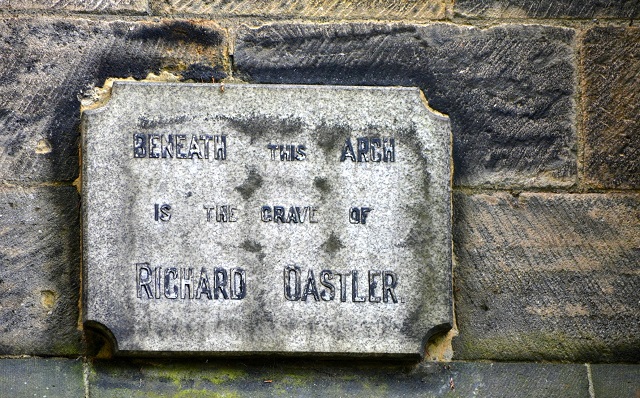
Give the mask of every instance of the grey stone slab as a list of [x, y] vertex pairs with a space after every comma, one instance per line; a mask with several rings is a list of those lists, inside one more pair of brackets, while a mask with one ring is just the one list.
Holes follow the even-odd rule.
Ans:
[[438, 0], [389, 0], [385, 1], [373, 0], [332, 1], [328, 0], [294, 0], [280, 1], [272, 0], [268, 1], [260, 0], [195, 0], [186, 2], [178, 0], [151, 0], [151, 8], [154, 13], [169, 14], [203, 14], [219, 16], [246, 16], [303, 18], [310, 19], [328, 18], [341, 19], [355, 19], [360, 18], [389, 20], [394, 19], [415, 19], [419, 18], [438, 19], [444, 19], [448, 1]]
[[371, 364], [343, 361], [339, 363], [318, 361], [312, 363], [297, 360], [258, 362], [196, 359], [188, 361], [154, 362], [140, 360], [123, 362], [95, 361], [93, 365], [89, 383], [90, 396], [99, 398], [118, 397], [177, 396], [306, 397], [324, 397], [328, 396], [345, 397], [471, 397], [589, 397], [586, 366], [579, 364], [495, 363], [426, 363], [421, 365], [405, 364]]
[[[120, 352], [275, 352], [421, 355], [428, 336], [451, 327], [450, 134], [448, 118], [429, 111], [418, 88], [383, 88], [251, 85], [216, 85], [116, 82], [107, 106], [85, 113], [83, 149], [84, 250], [86, 321], [102, 324], [114, 335]], [[174, 158], [166, 155], [173, 139]], [[218, 218], [225, 207], [234, 213]]]
[[0, 354], [72, 355], [81, 352], [81, 337], [78, 329], [80, 284], [80, 254], [79, 197], [75, 187], [4, 188], [0, 189]]
[[148, 0], [59, 0], [55, 1], [47, 0], [0, 0], [0, 9], [13, 10], [36, 10], [59, 11], [91, 12], [94, 13], [130, 13], [143, 14], [148, 12]]
[[587, 184], [599, 188], [611, 188], [636, 189], [640, 188], [640, 81], [636, 72], [640, 69], [640, 30], [636, 27], [623, 28], [611, 27], [599, 27], [588, 30], [582, 40], [584, 59], [581, 65], [584, 91], [584, 129], [585, 133], [584, 150], [584, 178]]
[[575, 92], [575, 47], [573, 30], [547, 26], [511, 24], [484, 29], [446, 24], [434, 24], [423, 26], [392, 24], [275, 24], [238, 30], [234, 61], [239, 74], [251, 82], [270, 83], [418, 86], [423, 90], [433, 108], [450, 116], [452, 125], [455, 169], [454, 184], [465, 186], [565, 186], [574, 184], [576, 179]]
[[[107, 78], [124, 77], [145, 78], [150, 72], [159, 73], [162, 69], [178, 73], [193, 71], [199, 65], [210, 66], [212, 74], [222, 63], [222, 50], [225, 44], [225, 35], [215, 24], [203, 22], [198, 23], [179, 20], [151, 22], [95, 21], [73, 18], [24, 18], [6, 17], [0, 19], [0, 141], [0, 179], [12, 181], [72, 181], [78, 176], [78, 155], [80, 99], [91, 96], [93, 86], [102, 86]], [[200, 68], [199, 78], [205, 79], [207, 74]]]
[[81, 359], [34, 358], [14, 359], [0, 359], [0, 394], [4, 397], [39, 397], [54, 398], [85, 397], [83, 374], [83, 364]]
[[591, 370], [591, 376], [595, 397], [600, 398], [631, 397], [640, 397], [640, 365], [610, 364], [595, 364], [590, 366]]
[[505, 193], [467, 195], [459, 193], [454, 196], [454, 250], [456, 257], [454, 284], [456, 316], [459, 336], [453, 339], [454, 359], [551, 360], [593, 362], [640, 361], [640, 275], [637, 268], [640, 263], [640, 194], [551, 194], [521, 193], [518, 197]]
[[456, 0], [454, 7], [454, 13], [461, 16], [470, 17], [497, 18], [638, 18], [640, 14], [640, 3], [636, 0], [619, 0], [615, 1], [605, 0], [584, 0], [580, 1], [566, 0]]

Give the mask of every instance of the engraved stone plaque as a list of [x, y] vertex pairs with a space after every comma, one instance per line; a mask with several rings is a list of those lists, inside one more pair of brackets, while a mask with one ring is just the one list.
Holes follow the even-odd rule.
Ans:
[[451, 134], [448, 118], [431, 111], [417, 88], [191, 84], [116, 82], [106, 105], [83, 114], [83, 222], [84, 322], [111, 334], [119, 353], [261, 353], [423, 355], [425, 341], [434, 333], [449, 329], [452, 323], [451, 272]]

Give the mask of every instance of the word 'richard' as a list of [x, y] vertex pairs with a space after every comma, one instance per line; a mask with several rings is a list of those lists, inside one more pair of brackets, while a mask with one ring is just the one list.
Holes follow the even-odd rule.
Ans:
[[245, 298], [247, 293], [246, 276], [245, 270], [241, 268], [234, 268], [227, 270], [221, 267], [213, 267], [211, 274], [203, 266], [199, 272], [193, 268], [161, 267], [153, 267], [147, 262], [136, 264], [136, 283], [137, 297], [145, 299], [200, 299], [204, 298], [208, 299], [239, 300]]

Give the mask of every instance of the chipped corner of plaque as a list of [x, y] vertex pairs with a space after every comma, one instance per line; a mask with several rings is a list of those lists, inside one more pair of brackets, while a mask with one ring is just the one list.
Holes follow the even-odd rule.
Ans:
[[96, 109], [105, 106], [111, 98], [112, 90], [114, 82], [119, 81], [136, 81], [132, 78], [128, 78], [124, 79], [120, 78], [109, 78], [105, 80], [104, 86], [98, 87], [91, 87], [83, 91], [78, 97], [81, 107], [81, 114], [87, 111]]
[[97, 109], [106, 106], [112, 96], [114, 88], [114, 84], [117, 82], [156, 82], [173, 83], [181, 81], [181, 76], [167, 71], [162, 71], [158, 74], [150, 73], [143, 80], [138, 80], [132, 77], [124, 78], [107, 78], [102, 87], [89, 87], [78, 95], [81, 106], [81, 113], [88, 111]]

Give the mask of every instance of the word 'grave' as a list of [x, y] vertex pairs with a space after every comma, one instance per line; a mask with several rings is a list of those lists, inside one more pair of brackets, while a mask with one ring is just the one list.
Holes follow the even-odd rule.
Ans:
[[283, 353], [421, 355], [428, 336], [452, 327], [451, 274], [451, 134], [448, 118], [431, 111], [417, 88], [187, 84], [135, 82], [115, 82], [107, 104], [83, 113], [83, 248], [85, 324], [110, 331], [119, 353]]

